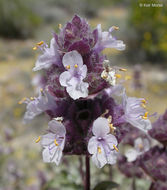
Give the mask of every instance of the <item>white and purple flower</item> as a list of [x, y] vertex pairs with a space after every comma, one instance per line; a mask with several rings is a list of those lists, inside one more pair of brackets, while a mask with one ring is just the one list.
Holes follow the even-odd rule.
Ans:
[[126, 94], [124, 89], [122, 103], [122, 105], [124, 112], [124, 114], [121, 119], [122, 119], [129, 123], [135, 127], [141, 130], [146, 133], [148, 133], [146, 132], [152, 128], [152, 127], [151, 123], [147, 116], [148, 114], [145, 109], [145, 100], [141, 98], [129, 97], [128, 98]]
[[150, 143], [148, 139], [146, 138], [139, 138], [141, 137], [137, 138], [134, 142], [134, 148], [129, 149], [125, 154], [125, 155], [127, 158], [128, 162], [132, 162], [136, 160], [138, 156], [139, 156], [150, 149]]
[[43, 90], [42, 88], [39, 92], [39, 96], [37, 97], [31, 97], [30, 99], [26, 98], [23, 102], [27, 104], [27, 108], [26, 106], [27, 111], [25, 113], [24, 118], [24, 122], [29, 122], [27, 121], [31, 120], [36, 116], [47, 110], [50, 110], [55, 109], [57, 105], [56, 106], [55, 98], [48, 93], [48, 92]]
[[117, 29], [119, 28], [114, 26], [109, 29], [109, 31], [106, 31], [102, 32], [101, 25], [102, 24], [98, 24], [97, 26], [98, 34], [98, 40], [95, 46], [95, 49], [99, 49], [97, 50], [101, 51], [106, 48], [114, 48], [118, 50], [124, 50], [125, 48], [125, 43], [124, 45], [123, 41], [119, 40], [116, 40], [116, 38], [114, 38], [111, 34], [112, 31]]
[[92, 159], [96, 166], [100, 168], [101, 168], [106, 164], [115, 164], [116, 162], [117, 156], [117, 152], [118, 150], [116, 146], [118, 145], [117, 140], [115, 136], [111, 134], [109, 134], [110, 130], [109, 123], [107, 119], [102, 117], [99, 117], [94, 121], [92, 131], [94, 136], [90, 138], [89, 142], [88, 143], [88, 150], [91, 155], [92, 153]]
[[43, 161], [46, 162], [53, 162], [57, 164], [55, 165], [59, 165], [60, 161], [61, 161], [63, 149], [64, 149], [65, 141], [66, 130], [63, 124], [62, 123], [55, 120], [51, 120], [48, 125], [49, 126], [48, 133], [48, 134], [42, 136], [41, 141], [41, 145], [42, 145], [44, 149], [42, 154], [43, 156]]
[[56, 42], [55, 38], [52, 38], [50, 42], [50, 49], [47, 44], [46, 44], [42, 41], [38, 43], [37, 44], [39, 48], [40, 48], [43, 53], [43, 54], [39, 56], [35, 66], [33, 69], [33, 71], [37, 71], [43, 69], [47, 69], [53, 64], [58, 65], [58, 64], [60, 60], [60, 56], [58, 52], [58, 46]]
[[88, 96], [88, 83], [84, 82], [83, 81], [84, 78], [86, 78], [87, 72], [87, 67], [83, 62], [82, 56], [76, 51], [72, 51], [67, 53], [66, 53], [63, 58], [63, 62], [62, 60], [64, 66], [67, 70], [62, 73], [59, 78], [60, 84], [65, 87], [66, 87], [66, 90], [70, 96], [72, 98], [75, 100], [81, 97], [84, 98]]

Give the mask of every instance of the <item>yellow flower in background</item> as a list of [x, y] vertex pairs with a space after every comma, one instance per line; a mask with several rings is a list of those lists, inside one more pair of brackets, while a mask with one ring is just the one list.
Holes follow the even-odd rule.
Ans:
[[146, 40], [150, 40], [152, 38], [152, 34], [149, 32], [145, 32], [144, 35], [144, 39]]

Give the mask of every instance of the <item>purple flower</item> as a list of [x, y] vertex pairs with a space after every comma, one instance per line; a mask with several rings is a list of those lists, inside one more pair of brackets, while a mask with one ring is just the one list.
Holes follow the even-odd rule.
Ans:
[[[53, 95], [58, 98], [65, 98], [69, 96], [75, 100], [81, 98], [85, 98], [90, 95], [94, 95], [108, 87], [115, 84], [115, 71], [110, 69], [109, 73], [104, 67], [103, 63], [106, 58], [107, 57], [101, 53], [104, 48], [114, 48], [122, 50], [125, 46], [122, 42], [117, 40], [111, 36], [111, 31], [114, 27], [108, 32], [102, 32], [99, 26], [92, 31], [90, 27], [86, 20], [75, 15], [71, 21], [66, 24], [63, 28], [61, 28], [58, 34], [54, 33], [54, 37], [52, 38], [50, 48], [43, 42], [39, 42], [35, 48], [39, 47], [44, 53], [39, 57], [33, 70], [36, 71], [42, 69], [44, 69], [43, 75], [45, 76], [45, 82], [43, 88], [47, 89]], [[70, 64], [66, 62], [70, 60]], [[72, 56], [74, 58], [69, 58]]]
[[156, 181], [155, 183], [153, 182], [152, 188], [149, 189], [151, 190], [167, 190], [167, 183], [165, 182], [160, 181]]
[[92, 132], [94, 136], [90, 138], [90, 139], [88, 143], [88, 149], [89, 153], [93, 155], [92, 158], [93, 161], [97, 167], [101, 168], [106, 164], [115, 164], [116, 162], [117, 155], [116, 150], [119, 150], [116, 148], [117, 144], [117, 140], [114, 135], [110, 134], [109, 135], [110, 129], [108, 119], [100, 117], [96, 119], [93, 124]]
[[58, 46], [55, 39], [53, 38], [52, 37], [50, 44], [50, 48], [42, 41], [38, 43], [37, 44], [39, 48], [40, 48], [43, 53], [38, 59], [34, 68], [33, 67], [33, 71], [37, 71], [42, 69], [46, 69], [50, 67], [53, 64], [58, 65], [60, 61], [60, 57], [58, 51]]
[[46, 162], [55, 162], [58, 166], [61, 160], [62, 154], [63, 148], [64, 150], [65, 140], [66, 130], [63, 124], [55, 120], [51, 120], [48, 125], [49, 127], [48, 134], [42, 136], [42, 138], [41, 143], [44, 149], [42, 154], [43, 156], [43, 161]]
[[157, 121], [156, 121], [151, 125], [153, 126], [151, 130], [149, 132], [150, 136], [155, 139], [162, 143], [162, 144], [166, 145], [167, 143], [167, 109], [164, 114], [159, 117]]
[[81, 97], [85, 98], [86, 97], [88, 96], [88, 83], [84, 82], [83, 81], [87, 74], [87, 67], [84, 63], [84, 66], [83, 63], [82, 56], [76, 51], [72, 51], [67, 53], [63, 56], [63, 63], [64, 67], [69, 71], [63, 71], [65, 72], [61, 73], [59, 80], [61, 85], [67, 88], [66, 89], [66, 90], [70, 96], [72, 98], [75, 100]]
[[125, 43], [124, 45], [123, 41], [117, 40], [111, 35], [111, 32], [116, 29], [117, 29], [119, 28], [114, 26], [109, 29], [109, 31], [106, 31], [102, 32], [101, 25], [102, 24], [98, 24], [97, 28], [98, 32], [98, 40], [95, 46], [95, 49], [99, 49], [101, 51], [106, 48], [114, 48], [120, 50], [124, 50], [125, 48]]
[[56, 109], [56, 105], [57, 105], [54, 97], [49, 94], [48, 92], [41, 89], [39, 93], [39, 96], [37, 97], [31, 97], [30, 99], [26, 98], [24, 102], [25, 103], [27, 104], [26, 110], [27, 108], [27, 110], [24, 116], [24, 121], [27, 122], [30, 120], [31, 120], [36, 116], [40, 114], [45, 111], [49, 110], [53, 110]]
[[140, 163], [140, 167], [144, 170], [146, 174], [150, 176], [153, 180], [157, 181], [157, 180], [165, 182], [167, 181], [167, 162], [167, 153], [164, 149], [157, 146], [155, 146], [148, 151], [141, 155], [139, 159]]
[[122, 119], [129, 123], [135, 127], [141, 130], [146, 133], [148, 133], [146, 132], [152, 128], [151, 123], [147, 116], [148, 112], [146, 112], [145, 108], [141, 106], [144, 104], [145, 100], [141, 98], [129, 97], [128, 98], [124, 90], [123, 96], [122, 105], [122, 106], [124, 113], [124, 114], [121, 119]]
[[125, 154], [125, 155], [127, 158], [128, 162], [132, 162], [136, 160], [138, 156], [149, 150], [150, 146], [149, 140], [146, 138], [143, 139], [139, 137], [140, 138], [137, 138], [134, 142], [134, 148], [129, 149]]
[[127, 177], [131, 178], [132, 177], [136, 177], [141, 178], [144, 174], [144, 173], [140, 167], [138, 166], [138, 162], [136, 161], [132, 162], [128, 162], [126, 157], [121, 155], [119, 155], [118, 158], [118, 167], [121, 172]]

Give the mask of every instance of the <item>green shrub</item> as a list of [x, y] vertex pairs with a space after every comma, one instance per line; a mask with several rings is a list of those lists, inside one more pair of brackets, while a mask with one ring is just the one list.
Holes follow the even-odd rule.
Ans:
[[28, 0], [29, 1], [21, 0], [0, 0], [0, 36], [8, 38], [27, 38], [32, 36], [33, 34], [34, 29], [39, 25], [40, 21], [39, 17], [35, 14], [31, 6], [32, 6], [31, 2]]
[[[142, 60], [156, 62], [163, 62], [167, 61], [167, 11], [165, 3], [165, 0], [154, 1], [152, 0], [140, 0], [138, 1], [132, 1], [131, 10], [129, 18], [129, 28], [133, 29], [135, 34], [132, 39], [129, 35], [129, 53], [130, 53], [129, 57], [134, 58], [138, 60]], [[151, 3], [156, 3], [163, 4], [163, 7], [153, 7], [152, 5], [149, 7], [145, 7], [144, 4], [153, 4]]]

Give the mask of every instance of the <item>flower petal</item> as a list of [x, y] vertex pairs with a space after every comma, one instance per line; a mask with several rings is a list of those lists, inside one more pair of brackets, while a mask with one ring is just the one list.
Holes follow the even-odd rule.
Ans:
[[109, 127], [108, 120], [106, 118], [100, 117], [98, 118], [94, 121], [92, 131], [94, 135], [98, 137], [102, 137], [109, 133], [110, 129]]
[[102, 168], [106, 163], [107, 165], [107, 159], [105, 153], [105, 152], [102, 146], [98, 146], [101, 148], [101, 153], [98, 153], [98, 152], [95, 154], [93, 154], [92, 159], [92, 160], [94, 163], [98, 168]]
[[64, 137], [66, 133], [66, 130], [63, 124], [55, 120], [51, 120], [48, 124], [49, 128], [49, 132], [50, 131], [55, 134], [59, 136]]
[[108, 134], [107, 136], [106, 134], [105, 140], [108, 145], [110, 148], [110, 149], [114, 149], [113, 145], [114, 146], [115, 145], [116, 147], [118, 143], [116, 137], [114, 135], [110, 134]]
[[66, 71], [62, 73], [61, 74], [59, 78], [59, 81], [62, 86], [67, 87], [68, 85], [68, 81], [70, 80], [71, 76], [70, 72]]
[[72, 80], [69, 82], [72, 83], [71, 81], [74, 81], [73, 85], [74, 84], [76, 85], [71, 86], [67, 86], [67, 87], [66, 89], [71, 98], [73, 98], [75, 100], [80, 98], [80, 97], [84, 98], [88, 96], [88, 83], [82, 82], [78, 83], [78, 85], [75, 81], [77, 80]]
[[69, 52], [64, 55], [63, 58], [63, 62], [62, 60], [64, 67], [65, 67], [69, 65], [70, 65], [71, 70], [73, 68], [75, 68], [75, 64], [77, 64], [79, 68], [80, 67], [83, 65], [83, 61], [82, 57], [78, 52], [74, 50], [74, 51]]
[[34, 68], [33, 67], [33, 71], [42, 70], [40, 69], [45, 69], [49, 68], [52, 64], [58, 64], [60, 57], [57, 50], [58, 50], [57, 44], [55, 38], [52, 38], [50, 44], [50, 48], [46, 47], [45, 49], [44, 47], [44, 51], [43, 55], [39, 56]]
[[127, 158], [128, 162], [132, 162], [135, 161], [138, 155], [138, 152], [134, 149], [129, 149], [125, 154], [125, 155]]
[[56, 134], [50, 133], [47, 134], [42, 136], [41, 145], [44, 146], [48, 146], [52, 143], [54, 143], [55, 135]]
[[130, 123], [130, 124], [146, 133], [148, 132], [148, 130], [152, 129], [152, 126], [150, 120], [141, 118], [139, 117], [135, 119], [130, 118], [126, 117], [126, 121]]
[[88, 152], [91, 154], [96, 154], [97, 152], [98, 143], [97, 138], [93, 136], [89, 141], [88, 144]]

